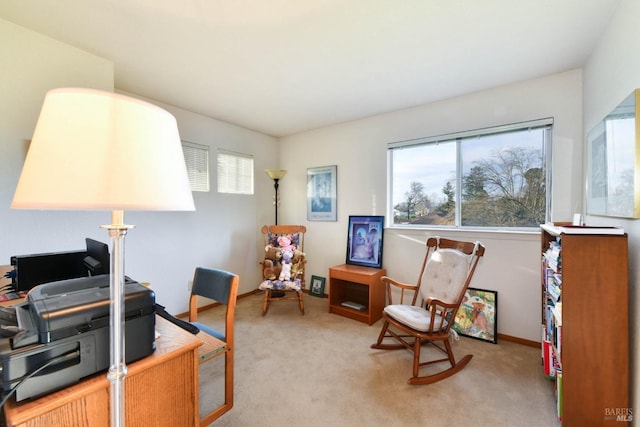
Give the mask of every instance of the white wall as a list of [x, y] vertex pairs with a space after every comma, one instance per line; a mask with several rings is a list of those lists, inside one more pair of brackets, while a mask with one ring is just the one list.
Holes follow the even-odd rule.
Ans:
[[[261, 226], [273, 222], [272, 197], [274, 184], [263, 171], [276, 164], [277, 142], [275, 138], [242, 128], [152, 100], [148, 100], [172, 113], [177, 119], [181, 140], [210, 146], [210, 192], [193, 192], [196, 213], [148, 213], [132, 212], [127, 215], [130, 221], [138, 226], [127, 235], [127, 273], [140, 281], [149, 279], [158, 294], [158, 302], [164, 305], [177, 307], [174, 312], [185, 311], [188, 285], [192, 278], [194, 267], [200, 265], [226, 269], [240, 275], [240, 295], [255, 290], [260, 282], [259, 260], [263, 250], [260, 231]], [[219, 148], [254, 156], [255, 194], [251, 196], [222, 194], [217, 193], [216, 152]], [[131, 251], [132, 245], [139, 245], [140, 250]]]
[[5, 21], [0, 21], [0, 182], [0, 264], [9, 264], [10, 256], [23, 253], [78, 249], [84, 246], [84, 235], [97, 235], [97, 226], [108, 219], [107, 215], [103, 220], [100, 215], [62, 212], [25, 211], [13, 210], [9, 208], [26, 153], [27, 143], [31, 138], [45, 94], [48, 90], [57, 87], [80, 86], [113, 91], [113, 66], [111, 62], [74, 48]]
[[[592, 128], [634, 90], [640, 87], [640, 27], [637, 22], [640, 15], [640, 3], [635, 0], [622, 0], [619, 7], [608, 28], [606, 33], [599, 42], [584, 69], [584, 129], [585, 133]], [[640, 222], [636, 220], [625, 220], [590, 216], [585, 218], [590, 223], [622, 226], [627, 231], [629, 238], [630, 283], [630, 309], [631, 319], [630, 323], [632, 372], [631, 381], [632, 398], [631, 405], [637, 418], [640, 408], [640, 393], [637, 393], [637, 386], [640, 382], [640, 332], [638, 328], [640, 320]]]
[[[581, 205], [582, 115], [582, 85], [581, 72], [576, 70], [409, 109], [303, 133], [281, 139], [280, 165], [289, 171], [282, 183], [283, 204], [288, 206], [282, 213], [283, 223], [306, 223], [306, 168], [338, 164], [338, 222], [308, 222], [307, 254], [309, 274], [327, 277], [329, 266], [345, 262], [347, 222], [349, 215], [385, 214], [386, 196], [386, 143], [549, 117], [554, 117], [553, 149], [554, 153], [553, 178], [553, 220], [571, 220], [572, 214]], [[498, 333], [536, 341], [540, 341], [540, 250], [539, 233], [490, 233], [432, 230], [386, 229], [382, 259], [389, 275], [414, 282], [420, 265], [421, 252], [426, 236], [431, 234], [483, 241], [487, 248], [485, 258], [477, 271], [473, 287], [498, 290]]]
[[[273, 183], [262, 171], [269, 167], [277, 167], [277, 141], [271, 137], [150, 100], [171, 112], [177, 118], [181, 139], [211, 146], [211, 193], [194, 193], [196, 212], [130, 212], [125, 214], [125, 221], [136, 226], [125, 238], [125, 273], [136, 280], [151, 282], [158, 302], [174, 313], [187, 311], [188, 286], [196, 266], [201, 265], [226, 269], [240, 274], [240, 293], [253, 291], [259, 282], [258, 258], [260, 226], [273, 221], [272, 205]], [[45, 92], [55, 87], [76, 86], [113, 90], [113, 63], [7, 22], [0, 20], [0, 181], [0, 264], [8, 264], [11, 255], [66, 250], [83, 249], [85, 236], [108, 242], [108, 234], [98, 226], [111, 222], [107, 212], [65, 212], [14, 210], [9, 208], [25, 155], [26, 141], [31, 139]], [[215, 161], [218, 147], [253, 155], [255, 159], [255, 196], [220, 195], [216, 192]]]

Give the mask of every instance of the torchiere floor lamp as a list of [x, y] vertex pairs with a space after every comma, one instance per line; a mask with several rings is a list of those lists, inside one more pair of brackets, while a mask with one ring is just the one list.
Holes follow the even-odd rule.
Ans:
[[124, 341], [124, 236], [132, 226], [124, 224], [124, 210], [167, 210], [178, 211], [195, 210], [175, 118], [168, 112], [152, 104], [118, 94], [90, 89], [67, 88], [51, 90], [46, 95], [12, 203], [11, 208], [55, 210], [106, 210], [112, 212], [112, 224], [104, 226], [111, 238], [110, 302], [110, 366], [107, 376], [111, 382], [110, 395], [110, 418], [112, 426], [125, 426], [124, 380], [127, 372], [125, 362]]
[[285, 176], [287, 172], [286, 170], [278, 169], [266, 169], [265, 172], [274, 182], [275, 194], [274, 198], [275, 214], [275, 225], [279, 224], [278, 223], [278, 209], [280, 201], [278, 196], [279, 180]]

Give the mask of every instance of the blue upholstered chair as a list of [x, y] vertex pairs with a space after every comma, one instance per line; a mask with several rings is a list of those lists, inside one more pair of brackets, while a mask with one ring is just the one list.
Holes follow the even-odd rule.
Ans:
[[[225, 355], [225, 403], [200, 420], [200, 425], [207, 425], [228, 411], [233, 407], [233, 376], [234, 370], [233, 366], [234, 350], [234, 318], [239, 282], [239, 276], [226, 271], [202, 267], [198, 267], [195, 271], [189, 305], [189, 322], [197, 326], [201, 331], [226, 342]], [[213, 300], [226, 307], [224, 331], [219, 331], [197, 321], [198, 301], [199, 296]]]

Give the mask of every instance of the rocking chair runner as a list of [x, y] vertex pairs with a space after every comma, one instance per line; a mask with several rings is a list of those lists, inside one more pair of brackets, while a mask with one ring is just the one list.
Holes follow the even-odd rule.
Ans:
[[[480, 257], [484, 256], [485, 248], [480, 242], [466, 242], [434, 237], [429, 237], [426, 242], [427, 250], [416, 286], [401, 283], [386, 276], [381, 277], [386, 286], [389, 305], [384, 308], [383, 315], [384, 322], [377, 342], [370, 348], [390, 350], [407, 348], [413, 351], [413, 376], [407, 380], [409, 384], [430, 384], [446, 378], [460, 371], [472, 358], [471, 354], [466, 355], [456, 362], [450, 343], [451, 326], [471, 280]], [[447, 354], [446, 358], [421, 362], [420, 353], [422, 344], [432, 344], [439, 350]], [[419, 376], [421, 367], [447, 361], [451, 367], [431, 375]], [[392, 304], [392, 293], [394, 289], [400, 293], [399, 304]], [[410, 294], [413, 294], [411, 305], [404, 303], [405, 296], [408, 300]], [[396, 343], [382, 343], [387, 338], [394, 339]]]

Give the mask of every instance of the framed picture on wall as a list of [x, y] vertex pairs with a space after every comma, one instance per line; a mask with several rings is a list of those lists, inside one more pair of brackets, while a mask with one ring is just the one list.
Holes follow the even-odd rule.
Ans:
[[497, 291], [479, 289], [468, 287], [462, 303], [456, 315], [453, 329], [460, 334], [466, 336], [493, 343], [497, 343]]
[[318, 167], [307, 169], [307, 219], [310, 221], [337, 221], [337, 165], [332, 166]]
[[384, 226], [384, 216], [349, 216], [348, 234], [346, 263], [349, 264], [380, 268], [382, 267], [383, 232]]

